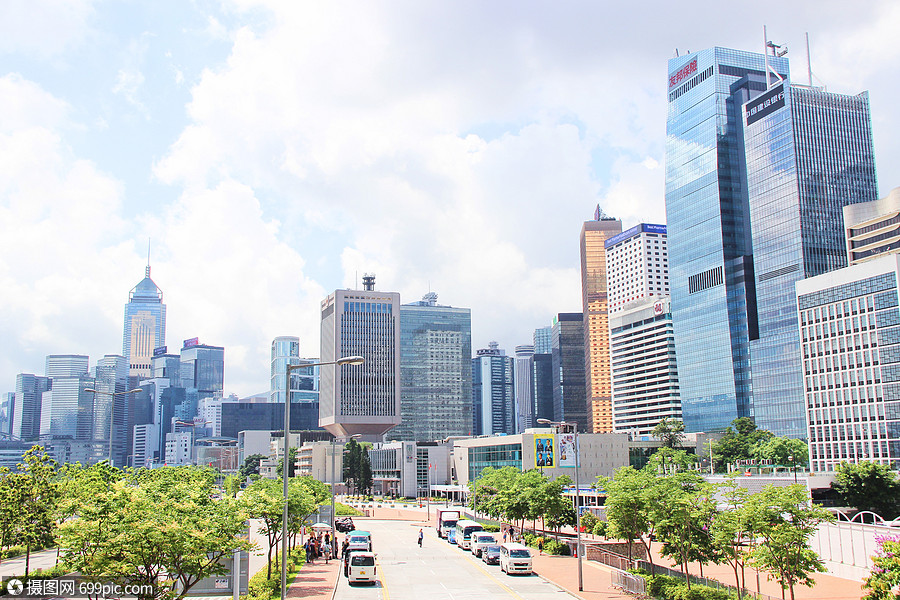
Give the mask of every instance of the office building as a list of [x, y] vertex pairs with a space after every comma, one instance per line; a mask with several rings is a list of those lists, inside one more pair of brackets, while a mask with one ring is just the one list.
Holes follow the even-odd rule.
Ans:
[[741, 108], [756, 292], [758, 339], [751, 339], [750, 350], [754, 414], [757, 425], [778, 435], [806, 437], [804, 398], [797, 321], [795, 283], [848, 265], [842, 219], [844, 206], [877, 200], [877, 188], [868, 93], [850, 96], [783, 82], [771, 75], [767, 91], [752, 99], [752, 83], [766, 81], [750, 74], [749, 85], [734, 93], [736, 98], [747, 98]]
[[615, 431], [640, 436], [649, 436], [655, 426], [664, 418], [682, 420], [678, 383], [673, 326], [669, 298], [665, 296], [630, 302], [624, 310], [619, 310], [610, 315], [612, 376], [613, 382], [613, 414]]
[[41, 402], [41, 437], [65, 437], [82, 442], [91, 442], [93, 435], [94, 394], [84, 391], [94, 386], [94, 378], [88, 375], [88, 357], [76, 354], [57, 354], [48, 356], [44, 373], [50, 380], [50, 389], [44, 393]]
[[[740, 115], [743, 97], [735, 97], [731, 90], [737, 85], [747, 87], [757, 96], [765, 86], [748, 80], [749, 75], [764, 75], [767, 61], [765, 55], [716, 47], [669, 60], [666, 160], [666, 211], [671, 301], [675, 333], [683, 417], [687, 431], [725, 430], [736, 417], [753, 417], [750, 360], [750, 339], [758, 336], [756, 313], [749, 211], [744, 196], [746, 190]], [[786, 78], [789, 65], [784, 57], [769, 57], [768, 66]]]
[[535, 330], [533, 336], [534, 354], [550, 354], [552, 350], [552, 326], [546, 326]]
[[134, 426], [131, 466], [138, 468], [149, 468], [155, 463], [159, 461], [160, 456], [158, 448], [159, 432], [159, 426], [152, 423]]
[[535, 408], [534, 385], [533, 367], [534, 345], [520, 345], [515, 347], [514, 377], [515, 381], [515, 401], [516, 421], [515, 432], [521, 432], [528, 428], [534, 427], [535, 423], [534, 406]]
[[[225, 402], [221, 404], [221, 423], [219, 433], [219, 437], [237, 439], [239, 431], [248, 430], [284, 430], [284, 403]], [[319, 413], [317, 407], [310, 403], [292, 403], [290, 410], [290, 431], [308, 431], [319, 430]]]
[[[126, 458], [132, 448], [129, 442], [130, 434], [128, 430], [129, 415], [132, 408], [130, 395], [122, 392], [128, 392], [129, 362], [123, 355], [106, 355], [97, 361], [93, 370], [94, 384], [93, 388], [98, 392], [93, 393], [92, 428], [92, 438], [96, 451], [95, 461], [112, 456], [114, 466], [127, 465]], [[109, 451], [112, 443], [112, 452]]]
[[321, 302], [321, 361], [332, 362], [342, 357], [361, 356], [366, 360], [362, 365], [324, 366], [320, 372], [320, 425], [336, 436], [343, 437], [357, 433], [370, 439], [379, 439], [392, 428], [400, 424], [400, 297], [398, 293], [375, 291], [375, 275], [364, 274], [364, 290], [337, 290]]
[[604, 242], [607, 260], [607, 271], [609, 306], [609, 315], [624, 310], [629, 303], [669, 295], [667, 237], [665, 225], [642, 223], [608, 239]]
[[222, 396], [224, 385], [224, 348], [222, 347], [200, 344], [198, 338], [192, 338], [184, 341], [180, 356], [181, 387], [196, 390], [199, 398], [218, 396]]
[[453, 443], [437, 441], [396, 441], [377, 445], [368, 451], [372, 471], [374, 493], [397, 497], [420, 498], [433, 496], [434, 487], [449, 484], [451, 470], [450, 455]]
[[583, 371], [587, 393], [587, 415], [579, 417], [585, 431], [600, 433], [612, 431], [612, 414], [608, 316], [609, 312], [606, 241], [622, 232], [622, 222], [604, 214], [598, 204], [593, 220], [584, 223], [580, 238], [583, 312]]
[[[239, 399], [236, 395], [232, 394], [228, 398], [218, 397], [209, 397], [200, 399], [198, 406], [198, 414], [203, 420], [209, 436], [217, 438], [222, 436], [223, 405], [239, 403]], [[283, 402], [281, 404], [283, 409]]]
[[[293, 336], [279, 336], [273, 340], [271, 350], [271, 369], [270, 402], [284, 402], [285, 375], [287, 366], [318, 363], [318, 358], [300, 358], [300, 338]], [[314, 366], [307, 369], [297, 369], [292, 371], [290, 383], [291, 391], [291, 402], [307, 402], [318, 403], [319, 395], [319, 366]]]
[[154, 350], [166, 345], [166, 306], [163, 302], [163, 294], [150, 277], [149, 257], [144, 278], [129, 292], [129, 302], [125, 305], [124, 318], [123, 355], [129, 362], [129, 375], [141, 378], [151, 377], [151, 361]]
[[400, 306], [400, 380], [401, 390], [400, 409], [401, 423], [387, 435], [392, 440], [425, 441], [439, 440], [451, 436], [472, 435], [472, 384], [471, 311], [467, 308], [459, 308], [437, 304], [437, 293], [430, 292], [420, 301]]
[[811, 470], [816, 471], [833, 471], [840, 462], [873, 461], [888, 465], [895, 470], [900, 468], [900, 318], [898, 284], [900, 277], [900, 255], [892, 253], [845, 268], [796, 282], [798, 321]]
[[[585, 370], [583, 322], [583, 313], [559, 313], [554, 319], [552, 327], [552, 346], [551, 359], [553, 378], [553, 416], [552, 420], [574, 422], [578, 424], [579, 431], [590, 432], [590, 404], [587, 397]], [[606, 347], [608, 352], [609, 342], [607, 338]]]
[[21, 373], [16, 376], [16, 388], [14, 406], [12, 413], [11, 428], [11, 434], [13, 438], [25, 441], [36, 441], [40, 435], [42, 402], [43, 394], [49, 390], [51, 383], [49, 378], [37, 375]]
[[843, 206], [843, 218], [847, 248], [848, 264], [856, 264], [877, 258], [883, 254], [900, 252], [900, 188], [895, 188], [884, 198], [870, 202], [866, 202]]
[[473, 435], [510, 434], [514, 432], [515, 422], [514, 370], [513, 359], [505, 355], [505, 351], [499, 348], [498, 342], [490, 342], [488, 348], [477, 350], [475, 358], [471, 359], [472, 369], [473, 427]]
[[15, 392], [6, 392], [0, 399], [0, 439], [9, 439], [12, 432], [12, 422], [14, 413], [15, 401]]
[[553, 375], [553, 360], [552, 353], [535, 353], [530, 359], [530, 369], [533, 380], [533, 397], [534, 405], [533, 412], [535, 425], [538, 419], [554, 420], [554, 399], [555, 379]]

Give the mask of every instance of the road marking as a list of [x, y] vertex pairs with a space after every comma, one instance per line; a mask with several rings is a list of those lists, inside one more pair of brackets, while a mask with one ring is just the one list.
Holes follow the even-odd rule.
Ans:
[[381, 584], [381, 595], [383, 600], [390, 600], [390, 597], [384, 576], [384, 569], [378, 560], [376, 555], [376, 563], [377, 567], [381, 567], [379, 570], [379, 580]]
[[512, 596], [521, 600], [525, 600], [524, 598], [497, 578], [489, 571], [486, 569], [477, 561], [471, 556], [465, 556], [473, 565], [495, 581], [498, 585]]

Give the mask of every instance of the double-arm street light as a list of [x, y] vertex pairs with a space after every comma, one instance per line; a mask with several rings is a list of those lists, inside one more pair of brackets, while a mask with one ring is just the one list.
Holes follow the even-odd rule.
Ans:
[[85, 392], [93, 392], [95, 400], [97, 394], [108, 396], [110, 399], [110, 421], [109, 436], [108, 459], [109, 464], [113, 466], [112, 456], [114, 421], [114, 415], [115, 397], [118, 396], [127, 395], [142, 391], [141, 387], [126, 391], [114, 393], [93, 388], [85, 388]]
[[286, 597], [288, 542], [288, 512], [289, 490], [288, 464], [289, 458], [290, 440], [289, 436], [290, 428], [291, 372], [297, 370], [312, 367], [334, 365], [338, 366], [349, 365], [358, 365], [365, 362], [365, 358], [361, 356], [350, 356], [340, 358], [335, 361], [302, 364], [296, 365], [286, 365], [285, 382], [284, 438], [284, 454], [282, 471], [283, 485], [283, 512], [282, 535], [281, 570], [281, 590], [282, 598]]
[[[559, 432], [559, 428], [570, 428], [574, 434], [575, 456], [575, 481], [576, 537], [577, 570], [578, 586], [578, 590], [583, 592], [582, 553], [583, 555], [582, 547], [580, 517], [580, 509], [581, 509], [579, 472], [580, 466], [580, 448], [578, 444], [578, 438], [577, 423], [562, 421], [556, 422], [546, 419], [536, 419], [538, 424], [554, 426]], [[559, 454], [558, 448], [556, 453]]]

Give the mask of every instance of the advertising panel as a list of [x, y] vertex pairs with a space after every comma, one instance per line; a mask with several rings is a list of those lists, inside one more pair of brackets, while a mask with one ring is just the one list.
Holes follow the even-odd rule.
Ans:
[[167, 352], [167, 346], [160, 346], [162, 347], [158, 347], [153, 350], [153, 356], [155, 357], [165, 355]]
[[577, 451], [574, 433], [563, 433], [558, 435], [558, 466], [565, 468], [574, 468], [577, 464]]
[[781, 108], [785, 107], [785, 97], [784, 84], [773, 87], [770, 91], [748, 102], [744, 107], [746, 122], [748, 126]]
[[191, 338], [184, 340], [183, 347], [184, 348], [188, 348], [193, 347], [199, 345], [199, 338], [197, 337], [193, 337], [195, 338]]
[[556, 466], [555, 462], [556, 458], [555, 436], [551, 434], [543, 434], [539, 435], [535, 435], [534, 441], [535, 445], [535, 467], [540, 468], [551, 468]]

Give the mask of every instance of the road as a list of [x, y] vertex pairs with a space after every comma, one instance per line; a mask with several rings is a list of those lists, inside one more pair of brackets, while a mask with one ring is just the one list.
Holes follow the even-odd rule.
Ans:
[[375, 586], [361, 585], [350, 587], [346, 579], [341, 575], [334, 600], [418, 600], [425, 597], [431, 600], [491, 600], [500, 599], [531, 600], [559, 600], [569, 595], [535, 575], [527, 576], [509, 576], [501, 572], [496, 565], [486, 565], [467, 551], [462, 550], [437, 537], [433, 528], [424, 528], [425, 536], [422, 549], [415, 544], [420, 524], [402, 521], [360, 520], [356, 526], [371, 531], [379, 578]]
[[[30, 557], [29, 566], [30, 571], [39, 568], [46, 569], [52, 567], [56, 564], [56, 549], [51, 549], [38, 552], [32, 552]], [[3, 560], [0, 564], [0, 576], [23, 575], [25, 570], [25, 556], [24, 554], [19, 557]]]

